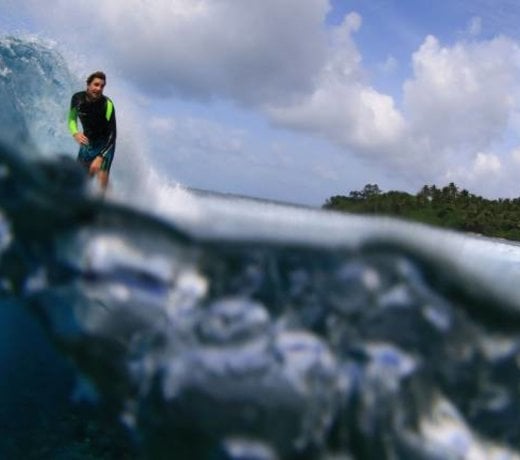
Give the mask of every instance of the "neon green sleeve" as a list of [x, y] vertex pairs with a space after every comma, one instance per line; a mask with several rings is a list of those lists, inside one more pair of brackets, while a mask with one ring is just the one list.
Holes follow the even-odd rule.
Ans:
[[112, 101], [107, 97], [106, 112], [106, 120], [109, 121], [110, 121], [112, 114], [114, 110], [114, 106]]
[[76, 108], [71, 108], [69, 112], [68, 119], [68, 127], [71, 134], [74, 135], [79, 132], [77, 124], [77, 112]]

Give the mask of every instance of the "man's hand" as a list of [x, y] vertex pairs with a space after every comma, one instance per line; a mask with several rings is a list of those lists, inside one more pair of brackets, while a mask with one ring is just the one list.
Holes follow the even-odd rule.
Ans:
[[101, 169], [102, 164], [103, 160], [103, 157], [99, 156], [97, 156], [92, 162], [90, 165], [89, 172], [92, 175], [96, 175]]
[[83, 133], [79, 132], [73, 135], [73, 136], [77, 143], [81, 145], [88, 145], [89, 141], [88, 139]]

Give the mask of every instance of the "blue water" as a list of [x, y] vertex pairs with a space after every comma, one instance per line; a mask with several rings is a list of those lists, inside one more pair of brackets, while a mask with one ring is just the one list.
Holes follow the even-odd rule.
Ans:
[[[405, 459], [520, 459], [520, 401], [518, 395], [520, 352], [520, 246], [510, 243], [444, 231], [385, 218], [358, 217], [290, 205], [189, 190], [170, 185], [151, 172], [139, 183], [125, 188], [124, 176], [105, 201], [95, 194], [70, 155], [58, 155], [70, 148], [54, 124], [64, 110], [49, 103], [41, 115], [33, 109], [43, 101], [60, 101], [75, 83], [62, 57], [45, 42], [5, 38], [0, 40], [0, 93], [10, 96], [3, 123], [0, 151], [0, 272], [1, 276], [0, 335], [0, 458]], [[33, 141], [44, 132], [47, 140], [42, 148]]]

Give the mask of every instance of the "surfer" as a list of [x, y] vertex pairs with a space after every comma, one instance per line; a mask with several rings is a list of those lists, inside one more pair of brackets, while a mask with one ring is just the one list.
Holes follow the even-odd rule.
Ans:
[[[72, 96], [68, 118], [69, 131], [80, 146], [77, 159], [87, 170], [90, 176], [97, 177], [101, 189], [104, 193], [108, 186], [110, 168], [115, 154], [116, 134], [116, 122], [114, 105], [110, 98], [104, 95], [103, 91], [106, 84], [106, 76], [101, 70], [91, 74], [86, 80], [87, 86], [85, 91], [77, 92]], [[79, 131], [77, 121], [78, 115], [84, 132]]]

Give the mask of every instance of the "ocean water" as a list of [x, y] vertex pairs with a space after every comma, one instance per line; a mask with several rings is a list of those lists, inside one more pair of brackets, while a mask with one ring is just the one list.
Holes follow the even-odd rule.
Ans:
[[[65, 109], [55, 102], [69, 97], [75, 81], [62, 57], [51, 45], [37, 40], [0, 38], [0, 94], [8, 103], [2, 113], [2, 142], [0, 146], [0, 458], [305, 459], [520, 459], [520, 282], [520, 245], [456, 233], [381, 217], [360, 217], [293, 205], [190, 190], [170, 184], [150, 170], [135, 197], [122, 181], [105, 201], [96, 195], [71, 156], [60, 154], [68, 149], [66, 135], [56, 130]], [[48, 141], [42, 146], [34, 141], [43, 135]]]

